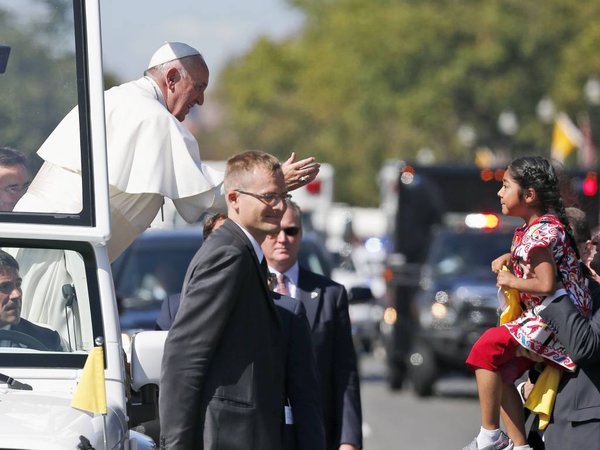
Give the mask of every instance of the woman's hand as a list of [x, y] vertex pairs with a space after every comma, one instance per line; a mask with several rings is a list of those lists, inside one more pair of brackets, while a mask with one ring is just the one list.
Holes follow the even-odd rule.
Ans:
[[293, 151], [288, 159], [282, 163], [282, 168], [286, 185], [289, 191], [294, 190], [309, 183], [311, 181], [315, 179], [320, 169], [320, 164], [315, 162], [315, 157], [310, 157], [302, 160], [296, 161], [296, 155]]

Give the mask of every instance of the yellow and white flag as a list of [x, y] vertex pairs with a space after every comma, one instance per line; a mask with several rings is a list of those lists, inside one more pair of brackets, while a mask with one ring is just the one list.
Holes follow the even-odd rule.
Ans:
[[552, 158], [562, 162], [569, 156], [573, 150], [582, 146], [583, 142], [583, 136], [581, 132], [577, 127], [565, 113], [562, 112], [556, 115], [552, 136], [551, 153]]
[[98, 414], [107, 414], [106, 394], [104, 372], [103, 347], [97, 346], [90, 351], [84, 366], [79, 384], [77, 386], [71, 403], [71, 407]]

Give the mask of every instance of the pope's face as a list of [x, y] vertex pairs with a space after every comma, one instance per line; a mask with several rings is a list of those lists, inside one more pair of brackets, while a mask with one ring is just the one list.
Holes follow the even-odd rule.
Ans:
[[176, 80], [172, 85], [172, 89], [167, 97], [167, 106], [169, 110], [179, 121], [183, 121], [191, 109], [196, 105], [202, 105], [204, 102], [204, 94], [208, 85], [209, 77], [209, 72], [200, 61], [196, 61], [187, 68], [187, 77], [178, 76]]
[[13, 268], [5, 268], [0, 271], [0, 327], [3, 327], [7, 325], [16, 325], [19, 323], [20, 319], [22, 300], [21, 279], [18, 273], [18, 271]]
[[29, 185], [29, 175], [27, 170], [24, 166], [19, 164], [20, 165], [6, 166], [0, 166], [0, 211], [12, 211], [18, 201], [26, 191]]

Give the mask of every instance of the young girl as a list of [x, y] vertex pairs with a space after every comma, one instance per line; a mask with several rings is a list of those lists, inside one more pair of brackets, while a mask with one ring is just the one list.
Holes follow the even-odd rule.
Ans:
[[[556, 297], [567, 294], [584, 317], [589, 317], [591, 310], [591, 298], [578, 262], [579, 257], [574, 239], [572, 238], [559, 189], [558, 177], [551, 163], [542, 157], [522, 157], [512, 161], [505, 173], [502, 186], [498, 193], [503, 214], [522, 218], [526, 223], [515, 231], [510, 252], [492, 261], [492, 269], [497, 275], [497, 285], [502, 288], [514, 288], [520, 292], [520, 300], [524, 311], [518, 319], [486, 331], [474, 345], [466, 362], [475, 372], [480, 402], [482, 425], [479, 435], [464, 450], [489, 449], [529, 449], [525, 434], [522, 403], [513, 382], [534, 364], [530, 359], [515, 356], [517, 349], [521, 346], [546, 358], [550, 363], [569, 370], [574, 370], [574, 364], [565, 349], [535, 312]], [[500, 408], [509, 439], [499, 428]], [[500, 270], [504, 264], [514, 272]]]

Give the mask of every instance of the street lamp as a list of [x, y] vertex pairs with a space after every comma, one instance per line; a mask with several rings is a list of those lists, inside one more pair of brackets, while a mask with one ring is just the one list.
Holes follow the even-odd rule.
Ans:
[[585, 98], [588, 104], [587, 125], [587, 138], [584, 146], [586, 151], [584, 151], [580, 163], [584, 166], [590, 167], [595, 165], [597, 160], [596, 153], [598, 145], [598, 138], [600, 135], [599, 123], [600, 119], [600, 78], [597, 76], [591, 76], [586, 82], [583, 89]]
[[504, 110], [499, 114], [497, 125], [499, 130], [504, 134], [508, 136], [512, 136], [515, 135], [519, 128], [519, 122], [516, 113], [512, 110]]
[[554, 103], [551, 98], [545, 96], [540, 100], [536, 106], [536, 113], [541, 122], [545, 124], [551, 124], [555, 118], [556, 110]]
[[600, 105], [600, 78], [594, 76], [589, 78], [586, 82], [584, 86], [584, 94], [587, 101], [592, 105], [596, 106]]

